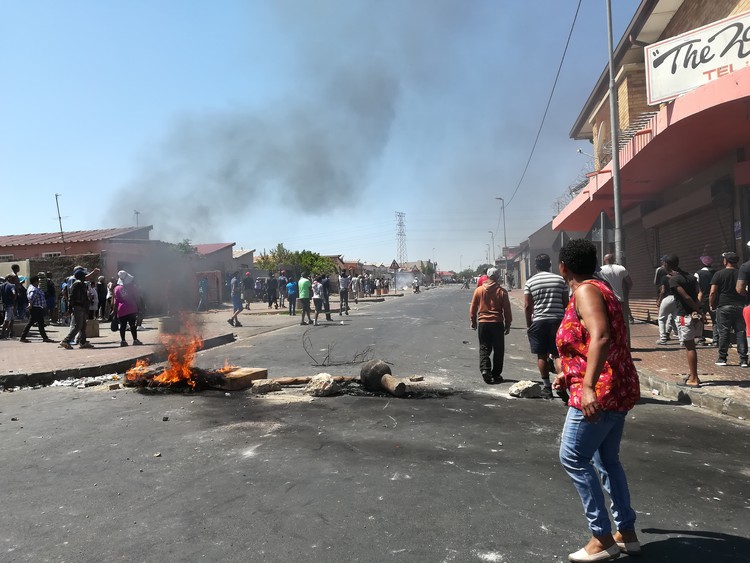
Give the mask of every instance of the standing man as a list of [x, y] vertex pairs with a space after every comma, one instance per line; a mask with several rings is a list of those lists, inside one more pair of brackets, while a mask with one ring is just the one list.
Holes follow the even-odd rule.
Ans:
[[[305, 325], [313, 323], [311, 316], [310, 303], [312, 284], [306, 272], [303, 272], [298, 282], [299, 300], [301, 308], [301, 320], [300, 325]], [[305, 314], [307, 316], [309, 323], [305, 321]]]
[[507, 293], [498, 283], [499, 271], [495, 268], [489, 268], [488, 273], [488, 278], [483, 285], [475, 289], [470, 307], [471, 328], [477, 331], [479, 342], [480, 370], [483, 379], [487, 384], [500, 383], [504, 380], [502, 376], [504, 357], [504, 336], [509, 334], [512, 321], [512, 316], [510, 304]]
[[615, 263], [615, 255], [610, 253], [605, 255], [603, 259], [604, 264], [601, 268], [598, 277], [609, 284], [622, 307], [623, 320], [625, 321], [628, 337], [627, 341], [629, 349], [631, 344], [630, 337], [630, 321], [629, 294], [632, 287], [632, 280], [628, 272], [624, 266]]
[[679, 259], [674, 253], [666, 256], [664, 264], [669, 276], [669, 288], [674, 296], [679, 339], [680, 343], [685, 347], [688, 362], [689, 376], [684, 382], [678, 382], [678, 386], [699, 388], [701, 384], [697, 374], [697, 351], [695, 341], [696, 336], [701, 335], [703, 330], [703, 316], [698, 299], [698, 284], [694, 277], [679, 268]]
[[287, 289], [287, 285], [290, 281], [287, 277], [284, 270], [281, 270], [278, 279], [279, 305], [283, 309], [285, 305], [285, 299], [288, 294]]
[[658, 324], [660, 333], [660, 337], [656, 344], [661, 345], [666, 345], [669, 341], [671, 331], [678, 335], [679, 333], [675, 318], [676, 312], [676, 306], [675, 297], [670, 286], [670, 279], [671, 273], [665, 262], [667, 258], [675, 255], [664, 255], [662, 258], [662, 265], [656, 270], [655, 277], [655, 282], [658, 286], [657, 305], [659, 310], [658, 317]]
[[13, 325], [15, 317], [16, 299], [16, 278], [15, 274], [10, 274], [6, 276], [5, 281], [0, 287], [2, 294], [2, 298], [4, 313], [4, 320], [0, 334], [0, 338], [12, 338], [13, 329]]
[[712, 279], [709, 300], [709, 305], [711, 309], [716, 311], [716, 327], [718, 331], [719, 349], [718, 359], [715, 365], [726, 366], [730, 341], [730, 331], [734, 330], [736, 336], [737, 348], [741, 367], [748, 368], [748, 348], [745, 325], [743, 314], [744, 298], [736, 291], [739, 273], [738, 266], [739, 256], [733, 252], [725, 252], [722, 256], [725, 268], [715, 273]]
[[530, 344], [531, 352], [537, 355], [537, 365], [543, 382], [542, 397], [546, 399], [553, 399], [553, 394], [550, 379], [550, 358], [557, 359], [559, 356], [556, 344], [556, 334], [564, 315], [565, 309], [568, 303], [568, 286], [562, 276], [550, 272], [551, 260], [548, 254], [538, 254], [535, 260], [535, 265], [538, 273], [531, 277], [524, 286], [525, 313], [528, 339]]
[[[709, 296], [711, 288], [711, 281], [716, 271], [712, 266], [713, 261], [712, 256], [704, 255], [700, 257], [701, 267], [695, 274], [699, 287], [699, 293], [698, 297], [701, 305], [701, 309], [704, 313], [708, 311], [711, 319], [714, 330], [716, 330], [716, 313], [710, 308], [709, 301]], [[706, 345], [705, 334], [700, 334], [696, 342], [702, 345]], [[714, 333], [713, 344], [714, 347], [718, 347], [718, 336]]]
[[[322, 274], [321, 289], [321, 293], [323, 300], [323, 305], [325, 313], [326, 320], [331, 321], [333, 320], [330, 313], [330, 281], [327, 273]], [[303, 321], [304, 319], [304, 310], [303, 312]]]
[[273, 304], [275, 309], [278, 309], [278, 280], [275, 276], [273, 271], [269, 271], [268, 274], [267, 288], [268, 308], [270, 309]]
[[[744, 317], [746, 328], [746, 335], [750, 333], [750, 295], [748, 292], [748, 287], [750, 284], [750, 260], [740, 266], [738, 274], [738, 280], [736, 284], [736, 290], [738, 294], [744, 298], [743, 319]], [[750, 250], [750, 241], [748, 241], [747, 245]]]
[[254, 291], [254, 286], [252, 277], [250, 272], [247, 271], [242, 281], [243, 294], [243, 298], [245, 302], [245, 309], [250, 310], [250, 305]]
[[43, 292], [39, 287], [40, 276], [32, 276], [29, 281], [29, 288], [27, 292], [29, 313], [29, 320], [26, 325], [21, 336], [20, 341], [26, 343], [30, 342], [27, 337], [32, 326], [37, 325], [41, 336], [44, 342], [55, 342], [47, 336], [44, 326], [44, 322], [46, 307], [46, 299]]
[[239, 277], [239, 272], [235, 271], [232, 276], [230, 283], [230, 293], [233, 309], [233, 314], [227, 322], [234, 327], [241, 327], [242, 325], [238, 319], [239, 315], [243, 309], [241, 295], [241, 283]]
[[349, 288], [351, 284], [351, 279], [348, 275], [344, 269], [341, 274], [339, 278], [340, 292], [339, 290], [340, 298], [340, 304], [339, 315], [341, 316], [343, 311], [348, 317], [349, 311], [349, 307], [348, 303], [349, 295]]
[[78, 335], [79, 348], [83, 349], [88, 348], [93, 348], [93, 345], [87, 341], [86, 329], [89, 305], [88, 295], [85, 281], [87, 276], [86, 271], [80, 267], [74, 270], [73, 279], [75, 280], [70, 284], [68, 301], [71, 313], [71, 320], [69, 333], [62, 341], [59, 346], [66, 349], [72, 349], [71, 343]]

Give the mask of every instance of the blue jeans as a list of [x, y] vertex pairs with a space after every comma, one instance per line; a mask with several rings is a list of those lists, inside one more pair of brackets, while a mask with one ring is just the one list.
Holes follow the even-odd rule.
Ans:
[[730, 331], [734, 331], [736, 335], [737, 351], [740, 358], [741, 362], [748, 362], [748, 347], [745, 322], [743, 315], [743, 306], [739, 305], [725, 305], [717, 308], [716, 313], [716, 327], [718, 334], [719, 349], [717, 358], [721, 361], [727, 361], [730, 342]]
[[612, 529], [602, 489], [602, 484], [611, 498], [611, 510], [618, 531], [634, 531], [636, 515], [630, 504], [630, 494], [624, 470], [619, 459], [619, 449], [623, 431], [626, 412], [600, 411], [599, 419], [594, 423], [586, 421], [581, 411], [572, 407], [568, 410], [562, 434], [560, 449], [560, 461], [573, 482], [580, 496], [591, 533], [598, 536], [611, 533]]

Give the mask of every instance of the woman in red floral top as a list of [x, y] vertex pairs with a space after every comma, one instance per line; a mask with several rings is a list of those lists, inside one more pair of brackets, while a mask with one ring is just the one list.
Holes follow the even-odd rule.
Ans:
[[[619, 451], [626, 414], [640, 398], [638, 378], [627, 344], [627, 331], [620, 304], [608, 284], [594, 277], [597, 260], [595, 247], [590, 241], [579, 239], [571, 241], [560, 250], [560, 272], [570, 287], [571, 297], [557, 335], [557, 342], [561, 363], [561, 372], [555, 380], [554, 388], [567, 388], [570, 394], [569, 407], [561, 439], [560, 460], [579, 493], [592, 536], [587, 545], [568, 557], [575, 562], [611, 560], [622, 552], [632, 554], [641, 552], [635, 529], [635, 512], [631, 507], [628, 483], [619, 458]], [[613, 535], [599, 476], [611, 499], [611, 509], [618, 531]]]

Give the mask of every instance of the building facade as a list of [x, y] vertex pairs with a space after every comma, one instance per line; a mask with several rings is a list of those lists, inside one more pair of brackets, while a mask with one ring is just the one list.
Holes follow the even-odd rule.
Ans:
[[[643, 0], [615, 50], [615, 70], [619, 107], [618, 124], [623, 246], [626, 265], [634, 282], [631, 298], [633, 315], [643, 320], [656, 320], [654, 272], [664, 254], [678, 254], [681, 267], [691, 273], [700, 268], [699, 257], [708, 254], [720, 265], [722, 252], [732, 250], [749, 259], [746, 244], [750, 237], [750, 69], [742, 60], [750, 48], [750, 0]], [[613, 221], [614, 200], [608, 88], [609, 74], [605, 67], [573, 127], [570, 137], [592, 142], [596, 168], [583, 189], [552, 222], [555, 230], [590, 231], [598, 222], [602, 211]]]

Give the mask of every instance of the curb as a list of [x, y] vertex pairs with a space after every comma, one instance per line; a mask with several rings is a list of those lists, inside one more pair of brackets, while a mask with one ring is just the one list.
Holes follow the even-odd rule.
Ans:
[[[159, 349], [153, 352], [117, 361], [91, 366], [85, 366], [44, 372], [28, 373], [14, 373], [0, 376], [0, 388], [6, 388], [45, 385], [49, 385], [56, 380], [75, 379], [87, 377], [94, 377], [114, 373], [123, 373], [132, 367], [139, 360], [146, 360], [153, 364], [167, 360], [167, 355], [165, 349]], [[203, 344], [203, 350], [212, 348], [235, 341], [234, 333], [226, 333], [217, 336], [204, 339]]]
[[[677, 386], [675, 382], [669, 381], [650, 373], [646, 370], [638, 369], [639, 378], [642, 389], [657, 390], [660, 396], [686, 404], [691, 404], [695, 406], [709, 410], [715, 413], [745, 420], [750, 420], [750, 404], [725, 397], [706, 391], [705, 387], [698, 389], [689, 389]], [[650, 396], [650, 391], [646, 394], [642, 393], [643, 398]]]

